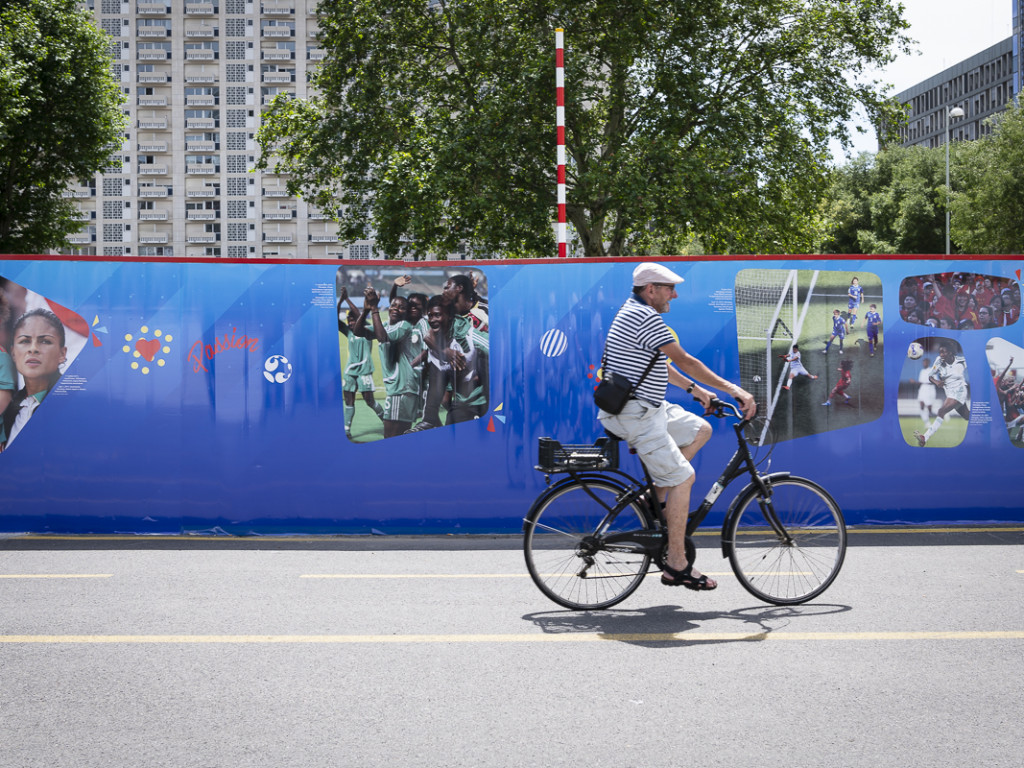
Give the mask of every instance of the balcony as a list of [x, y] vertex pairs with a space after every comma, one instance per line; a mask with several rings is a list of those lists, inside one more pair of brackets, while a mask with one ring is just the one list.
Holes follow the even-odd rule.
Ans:
[[138, 119], [138, 128], [150, 130], [162, 130], [167, 129], [168, 125], [167, 119], [163, 118], [158, 119], [150, 118]]
[[140, 234], [138, 239], [140, 244], [164, 244], [168, 242], [169, 238], [168, 234], [164, 233], [155, 233], [152, 232], [144, 234]]
[[295, 212], [292, 210], [278, 210], [280, 211], [264, 212], [262, 216], [264, 220], [292, 220], [295, 216]]
[[186, 216], [187, 220], [214, 220], [220, 218], [220, 212], [216, 210], [207, 210], [186, 210]]
[[293, 235], [284, 233], [270, 234], [264, 233], [264, 241], [268, 243], [293, 243]]
[[138, 167], [138, 175], [167, 175], [167, 165], [145, 164], [140, 164]]
[[210, 95], [190, 95], [186, 97], [186, 106], [217, 106], [217, 97]]
[[214, 175], [220, 173], [220, 167], [216, 165], [198, 164], [186, 164], [186, 175]]
[[95, 234], [74, 234], [67, 237], [68, 242], [72, 244], [87, 244], [95, 241]]
[[216, 11], [214, 4], [211, 2], [185, 2], [185, 12], [186, 16], [210, 16], [215, 15]]
[[166, 221], [169, 216], [168, 212], [165, 210], [147, 210], [143, 209], [139, 210], [138, 217], [139, 221]]
[[213, 129], [217, 127], [217, 121], [212, 118], [188, 118], [186, 121], [186, 128], [191, 129]]
[[200, 84], [213, 83], [217, 82], [217, 77], [216, 73], [201, 73], [197, 74], [190, 74], [185, 77], [186, 82], [192, 84]]
[[308, 56], [309, 60], [314, 61], [319, 61], [323, 60], [326, 56], [326, 51], [322, 49], [310, 49], [308, 52]]
[[201, 25], [201, 26], [190, 28], [186, 28], [185, 33], [186, 38], [190, 39], [203, 38], [213, 38], [218, 37], [218, 28], [211, 25]]
[[170, 58], [170, 51], [146, 49], [140, 49], [137, 54], [137, 59], [144, 61], [148, 60], [153, 61], [158, 60], [162, 61]]
[[146, 2], [141, 2], [137, 4], [137, 15], [164, 15], [170, 13], [170, 8], [166, 6], [163, 2], [156, 3]]
[[215, 243], [219, 241], [219, 236], [215, 234], [203, 234], [201, 235], [188, 235], [186, 239], [188, 243], [201, 244]]
[[76, 199], [89, 198], [95, 196], [95, 190], [88, 188], [75, 188], [66, 190], [62, 194], [62, 198]]
[[294, 72], [269, 72], [267, 73], [263, 73], [262, 82], [267, 83], [293, 83], [295, 78]]
[[202, 152], [210, 152], [218, 150], [218, 146], [215, 142], [209, 141], [211, 142], [202, 141], [204, 142], [186, 142], [185, 147], [187, 151]]
[[262, 36], [268, 38], [288, 38], [294, 36], [294, 30], [288, 27], [269, 26], [262, 28]]
[[287, 197], [290, 195], [286, 189], [277, 188], [277, 189], [266, 188], [262, 190], [262, 195], [265, 197], [277, 198], [278, 197]]
[[170, 36], [171, 32], [170, 30], [162, 26], [156, 27], [145, 26], [137, 29], [137, 37], [142, 38], [165, 38]]
[[166, 142], [152, 142], [150, 143], [140, 143], [137, 145], [138, 151], [146, 153], [155, 152], [167, 152], [167, 146]]
[[166, 107], [168, 104], [168, 100], [166, 97], [148, 96], [140, 96], [137, 100], [138, 106], [147, 107]]
[[153, 84], [164, 83], [170, 82], [170, 75], [166, 73], [140, 73], [137, 77], [137, 82]]
[[261, 7], [261, 13], [264, 15], [273, 16], [292, 15], [295, 11], [294, 3], [263, 3]]
[[140, 186], [138, 189], [138, 197], [142, 198], [165, 197], [169, 196], [169, 188], [165, 186]]
[[339, 239], [337, 235], [323, 234], [310, 235], [310, 242], [317, 243], [337, 243]]
[[289, 50], [281, 49], [273, 49], [271, 50], [262, 51], [262, 59], [270, 61], [282, 61], [294, 59], [294, 52]]
[[211, 61], [216, 59], [216, 52], [212, 50], [202, 49], [191, 49], [185, 51], [185, 59], [188, 61]]
[[219, 188], [214, 186], [205, 186], [198, 189], [187, 190], [186, 195], [189, 198], [200, 198], [217, 197], [220, 195]]

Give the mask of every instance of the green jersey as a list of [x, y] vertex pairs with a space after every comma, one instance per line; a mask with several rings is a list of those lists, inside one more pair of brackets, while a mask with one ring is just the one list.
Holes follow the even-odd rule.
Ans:
[[371, 354], [372, 346], [372, 339], [356, 335], [349, 328], [347, 335], [349, 355], [347, 364], [344, 371], [344, 375], [351, 376], [369, 375], [375, 372]]
[[385, 326], [386, 340], [379, 345], [385, 390], [388, 396], [404, 394], [419, 394], [419, 377], [413, 369], [412, 362], [416, 355], [413, 351], [414, 346], [413, 335], [421, 343], [419, 335], [407, 321], [403, 320], [395, 324]]

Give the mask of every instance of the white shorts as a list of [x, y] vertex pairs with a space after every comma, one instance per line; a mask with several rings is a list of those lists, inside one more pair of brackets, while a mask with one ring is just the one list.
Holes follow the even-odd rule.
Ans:
[[948, 397], [961, 403], [966, 403], [968, 399], [968, 390], [965, 383], [958, 381], [942, 385], [947, 399]]
[[598, 421], [610, 432], [626, 441], [637, 453], [649, 471], [655, 484], [661, 487], [674, 487], [682, 484], [695, 475], [692, 467], [679, 449], [692, 443], [703, 425], [708, 424], [705, 420], [676, 404], [664, 402], [658, 407], [641, 400], [631, 399], [618, 416], [599, 410]]

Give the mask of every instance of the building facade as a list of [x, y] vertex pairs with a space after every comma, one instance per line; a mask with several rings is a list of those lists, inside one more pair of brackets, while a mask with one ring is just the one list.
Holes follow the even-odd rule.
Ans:
[[70, 239], [78, 254], [142, 257], [301, 258], [369, 258], [374, 255], [372, 243], [366, 240], [347, 247], [338, 242], [335, 224], [301, 200], [288, 195], [285, 178], [253, 169], [259, 152], [255, 137], [262, 111], [278, 93], [305, 98], [309, 74], [325, 54], [317, 42], [316, 0], [85, 0], [99, 27], [110, 35], [115, 71], [127, 100], [124, 109], [130, 121], [115, 161], [94, 179], [68, 190], [81, 210], [85, 228]]
[[[967, 59], [915, 86], [896, 95], [896, 99], [908, 107], [908, 123], [899, 130], [900, 142], [903, 146], [923, 145], [929, 147], [941, 146], [947, 141], [946, 124], [948, 112], [957, 106], [964, 111], [964, 116], [949, 120], [949, 130], [953, 140], [975, 140], [987, 134], [991, 131], [986, 120], [1004, 109], [1019, 92], [1020, 75], [1019, 58], [1015, 52], [1019, 35], [1017, 14], [1015, 9], [1014, 35]], [[1016, 9], [1024, 0], [1014, 0]]]

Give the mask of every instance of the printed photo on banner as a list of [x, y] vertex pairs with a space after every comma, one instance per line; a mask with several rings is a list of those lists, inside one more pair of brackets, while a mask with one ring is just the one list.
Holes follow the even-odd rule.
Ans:
[[346, 437], [355, 442], [365, 443], [483, 418], [487, 413], [489, 401], [489, 314], [486, 276], [482, 270], [445, 267], [416, 268], [398, 267], [340, 267], [335, 276]]
[[969, 424], [971, 404], [970, 385], [966, 362], [961, 345], [954, 339], [936, 336], [919, 338], [908, 345], [899, 385], [897, 410], [901, 432], [907, 444], [916, 447], [957, 447], [963, 442]]
[[89, 335], [89, 328], [85, 320], [70, 310], [28, 289], [0, 276], [0, 451], [7, 450], [18, 436], [28, 429], [30, 420], [71, 363], [84, 347]]
[[735, 305], [741, 386], [756, 397], [759, 417], [751, 438], [759, 443], [774, 443], [878, 420], [884, 411], [883, 308], [881, 279], [873, 273], [783, 269], [748, 269], [738, 272], [735, 281]]
[[986, 345], [986, 355], [994, 386], [995, 396], [992, 408], [992, 416], [994, 426], [1000, 419], [1005, 426], [1010, 443], [1015, 447], [1024, 448], [1024, 348], [999, 337], [990, 339]]
[[946, 272], [914, 276], [903, 279], [900, 286], [900, 316], [906, 322], [945, 330], [968, 331], [1002, 328], [1014, 325], [1020, 316], [1021, 300], [1019, 283], [1011, 278], [964, 272]]

